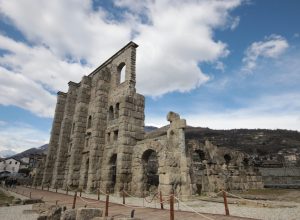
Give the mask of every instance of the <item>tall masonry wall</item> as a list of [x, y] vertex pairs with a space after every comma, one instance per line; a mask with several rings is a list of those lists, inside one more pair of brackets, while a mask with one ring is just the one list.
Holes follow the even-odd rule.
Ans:
[[[43, 172], [42, 173], [42, 185], [49, 185], [52, 187], [79, 187], [91, 191], [97, 187], [101, 187], [106, 190], [113, 185], [113, 190], [117, 191], [124, 187], [129, 188], [131, 180], [131, 157], [135, 143], [144, 138], [144, 97], [136, 92], [135, 86], [136, 82], [135, 64], [136, 58], [136, 48], [139, 46], [132, 42], [130, 42], [114, 55], [89, 75], [83, 77], [79, 83], [69, 82], [69, 88], [67, 93], [58, 92], [57, 101], [48, 152]], [[121, 83], [121, 75], [122, 69], [125, 69], [125, 80]], [[111, 178], [111, 171], [113, 165], [115, 179]], [[111, 158], [113, 157], [117, 158], [112, 165]]]
[[188, 129], [184, 120], [177, 113], [169, 112], [167, 116], [168, 125], [146, 135], [144, 131], [144, 116], [145, 100], [143, 95], [136, 93], [136, 52], [137, 44], [130, 42], [86, 77], [84, 75], [79, 83], [69, 82], [68, 93], [58, 92], [55, 112], [46, 162], [39, 166], [33, 184], [58, 188], [83, 189], [88, 192], [93, 192], [97, 189], [117, 194], [124, 189], [137, 196], [144, 196], [152, 192], [159, 190], [166, 194], [173, 190], [182, 195], [190, 195], [207, 191], [216, 191], [221, 188], [244, 189], [255, 187], [262, 187], [260, 174], [254, 171], [242, 162], [245, 156], [238, 153], [234, 154], [225, 153], [215, 146], [201, 144], [194, 140], [185, 139]]

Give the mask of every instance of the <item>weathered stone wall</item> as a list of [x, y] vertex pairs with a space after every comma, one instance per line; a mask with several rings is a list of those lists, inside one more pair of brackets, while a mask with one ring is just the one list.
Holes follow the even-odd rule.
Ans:
[[[145, 98], [136, 92], [135, 86], [136, 82], [136, 74], [135, 65], [137, 44], [130, 42], [90, 74], [83, 77], [79, 83], [69, 82], [69, 88], [67, 93], [59, 92], [47, 157], [44, 170], [37, 175], [36, 183], [49, 184], [53, 187], [62, 187], [81, 188], [89, 192], [94, 192], [97, 188], [117, 194], [124, 189], [136, 195], [141, 196], [159, 190], [166, 194], [173, 190], [182, 195], [190, 195], [197, 192], [200, 184], [202, 191], [213, 191], [220, 188], [243, 189], [261, 187], [261, 176], [250, 167], [242, 166], [244, 155], [239, 152], [235, 152], [214, 146], [209, 143], [198, 143], [191, 141], [186, 144], [186, 121], [176, 113], [170, 111], [167, 116], [168, 125], [148, 134], [144, 133], [144, 119]], [[193, 151], [202, 149], [206, 156], [201, 163], [193, 161]], [[122, 70], [125, 70], [125, 80], [121, 81]], [[230, 155], [230, 162], [225, 159], [226, 154]]]
[[259, 189], [264, 187], [263, 183], [261, 173], [251, 165], [247, 163], [247, 155], [241, 152], [231, 150], [226, 148], [214, 146], [211, 142], [207, 141], [204, 143], [191, 139], [193, 140], [187, 140], [187, 146], [192, 163], [190, 171], [193, 185], [193, 193], [201, 194], [203, 192], [217, 192], [222, 189], [229, 190], [236, 190]]
[[284, 185], [296, 185], [300, 186], [300, 167], [292, 167], [272, 168], [264, 168], [260, 167], [259, 170], [261, 172], [263, 181], [265, 185], [269, 186]]
[[69, 148], [69, 143], [72, 126], [72, 122], [74, 113], [77, 94], [77, 89], [79, 85], [79, 84], [73, 82], [69, 82], [69, 87], [66, 100], [63, 119], [61, 124], [60, 133], [58, 141], [58, 147], [57, 151], [56, 160], [54, 166], [52, 181], [52, 182], [51, 186], [54, 188], [63, 186], [63, 183], [65, 172], [67, 160], [66, 160]]

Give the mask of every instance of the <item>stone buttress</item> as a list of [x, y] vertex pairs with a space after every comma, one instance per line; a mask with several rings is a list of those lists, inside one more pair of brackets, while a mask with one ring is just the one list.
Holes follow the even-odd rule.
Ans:
[[61, 125], [64, 114], [65, 105], [67, 96], [66, 93], [61, 92], [57, 92], [57, 101], [54, 118], [52, 126], [52, 128], [50, 140], [48, 148], [48, 152], [45, 165], [43, 174], [42, 185], [46, 185], [51, 184], [53, 174], [54, 166], [56, 160], [56, 156], [58, 147], [58, 142], [60, 134]]

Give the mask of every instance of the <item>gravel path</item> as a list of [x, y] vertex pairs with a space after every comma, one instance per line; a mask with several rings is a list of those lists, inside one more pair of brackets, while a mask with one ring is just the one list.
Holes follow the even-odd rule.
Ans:
[[[229, 201], [239, 201], [241, 205], [235, 204], [229, 204], [229, 211], [232, 216], [236, 216], [256, 219], [273, 220], [300, 220], [300, 203], [295, 202], [277, 201], [258, 201], [252, 202], [250, 201], [233, 199], [229, 198]], [[178, 204], [175, 204], [175, 211], [179, 209], [181, 211], [192, 211], [188, 208], [183, 205], [185, 204], [197, 211], [201, 213], [219, 214], [224, 215], [224, 207], [223, 203], [198, 200], [192, 201], [186, 201], [178, 206]], [[159, 204], [158, 201], [149, 204], [141, 198], [126, 197], [126, 204], [130, 206], [130, 205], [150, 207], [155, 208], [159, 208]], [[122, 198], [115, 196], [110, 196], [110, 202], [117, 203], [122, 203]], [[97, 194], [90, 194], [82, 193], [83, 198], [97, 199]], [[59, 194], [55, 194], [56, 198], [65, 196], [66, 192], [62, 190], [58, 190]], [[46, 193], [51, 193], [46, 191], [36, 190], [35, 195], [42, 196]], [[20, 191], [24, 192], [24, 189], [31, 190], [23, 187], [18, 187]], [[100, 195], [100, 200], [104, 201], [106, 196]], [[68, 197], [70, 198], [68, 202], [72, 203], [72, 197]], [[82, 200], [77, 198], [77, 202], [83, 202]], [[218, 219], [220, 218], [214, 215], [213, 219]], [[69, 195], [74, 195], [74, 192], [69, 192]], [[165, 204], [165, 208], [168, 208], [169, 204]], [[261, 204], [264, 204], [269, 207], [265, 207]], [[50, 189], [51, 192], [56, 190]], [[181, 212], [177, 212], [178, 214]]]

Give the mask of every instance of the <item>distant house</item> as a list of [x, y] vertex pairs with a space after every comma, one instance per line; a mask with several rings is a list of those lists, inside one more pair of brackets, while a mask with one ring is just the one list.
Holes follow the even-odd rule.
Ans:
[[21, 161], [17, 160], [14, 158], [7, 158], [9, 159], [4, 159], [1, 161], [0, 162], [0, 173], [5, 172], [14, 173], [18, 173], [19, 169], [20, 169]]

